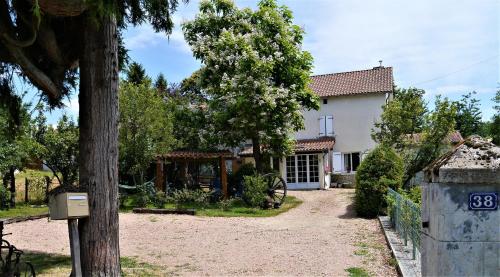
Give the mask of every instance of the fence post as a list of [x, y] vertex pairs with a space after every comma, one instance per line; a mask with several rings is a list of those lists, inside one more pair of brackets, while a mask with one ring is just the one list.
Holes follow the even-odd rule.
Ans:
[[27, 177], [25, 179], [25, 203], [28, 203], [29, 201], [29, 181]]
[[44, 201], [46, 205], [48, 202], [48, 195], [50, 187], [51, 181], [51, 179], [47, 176], [45, 176], [46, 184], [45, 195], [45, 199]]

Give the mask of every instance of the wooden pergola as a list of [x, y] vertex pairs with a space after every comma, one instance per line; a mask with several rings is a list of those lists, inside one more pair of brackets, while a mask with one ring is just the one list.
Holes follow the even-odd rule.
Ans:
[[[216, 151], [212, 152], [196, 151], [174, 151], [157, 156], [156, 163], [156, 172], [155, 185], [158, 190], [165, 190], [167, 182], [167, 178], [165, 170], [165, 165], [167, 161], [181, 163], [186, 171], [189, 163], [194, 162], [200, 163], [217, 161], [219, 163], [220, 175], [220, 179], [222, 192], [225, 198], [229, 197], [228, 190], [226, 161], [236, 159], [232, 152], [228, 151]], [[237, 163], [233, 163], [233, 171], [237, 170]]]

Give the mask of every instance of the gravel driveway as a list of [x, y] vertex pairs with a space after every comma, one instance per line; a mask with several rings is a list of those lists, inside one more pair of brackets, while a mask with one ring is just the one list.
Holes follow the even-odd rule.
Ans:
[[[347, 276], [346, 268], [360, 267], [377, 276], [397, 276], [395, 269], [389, 265], [390, 255], [380, 228], [378, 221], [357, 218], [353, 216], [352, 205], [353, 189], [332, 189], [325, 191], [298, 191], [290, 193], [304, 200], [302, 205], [276, 217], [266, 218], [223, 218], [168, 215], [120, 214], [120, 238], [121, 256], [136, 256], [139, 260], [163, 266], [168, 275], [210, 276], [258, 275]], [[64, 254], [69, 255], [67, 228], [66, 221], [48, 221], [42, 220], [6, 225], [6, 231], [15, 233], [8, 239], [21, 249]]]

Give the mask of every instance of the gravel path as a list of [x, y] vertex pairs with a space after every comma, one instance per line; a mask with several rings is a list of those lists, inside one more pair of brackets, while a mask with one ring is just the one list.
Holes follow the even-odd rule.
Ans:
[[[223, 218], [168, 215], [120, 214], [120, 237], [121, 255], [126, 256], [136, 256], [139, 260], [163, 266], [169, 275], [210, 276], [258, 275], [289, 276], [347, 276], [346, 268], [360, 267], [377, 276], [397, 276], [395, 269], [389, 265], [389, 252], [377, 221], [357, 218], [353, 216], [352, 205], [353, 190], [345, 189], [332, 189], [327, 191], [303, 191], [290, 193], [304, 200], [302, 205], [276, 217], [266, 218]], [[6, 225], [6, 232], [14, 232], [8, 239], [19, 248], [35, 251], [69, 254], [67, 226], [65, 221], [48, 221], [42, 220]]]

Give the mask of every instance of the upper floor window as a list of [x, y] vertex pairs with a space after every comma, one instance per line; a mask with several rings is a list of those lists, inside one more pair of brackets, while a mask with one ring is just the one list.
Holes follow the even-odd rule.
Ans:
[[333, 120], [333, 116], [329, 115], [331, 116], [321, 116], [319, 119], [319, 136], [332, 136], [334, 135]]

